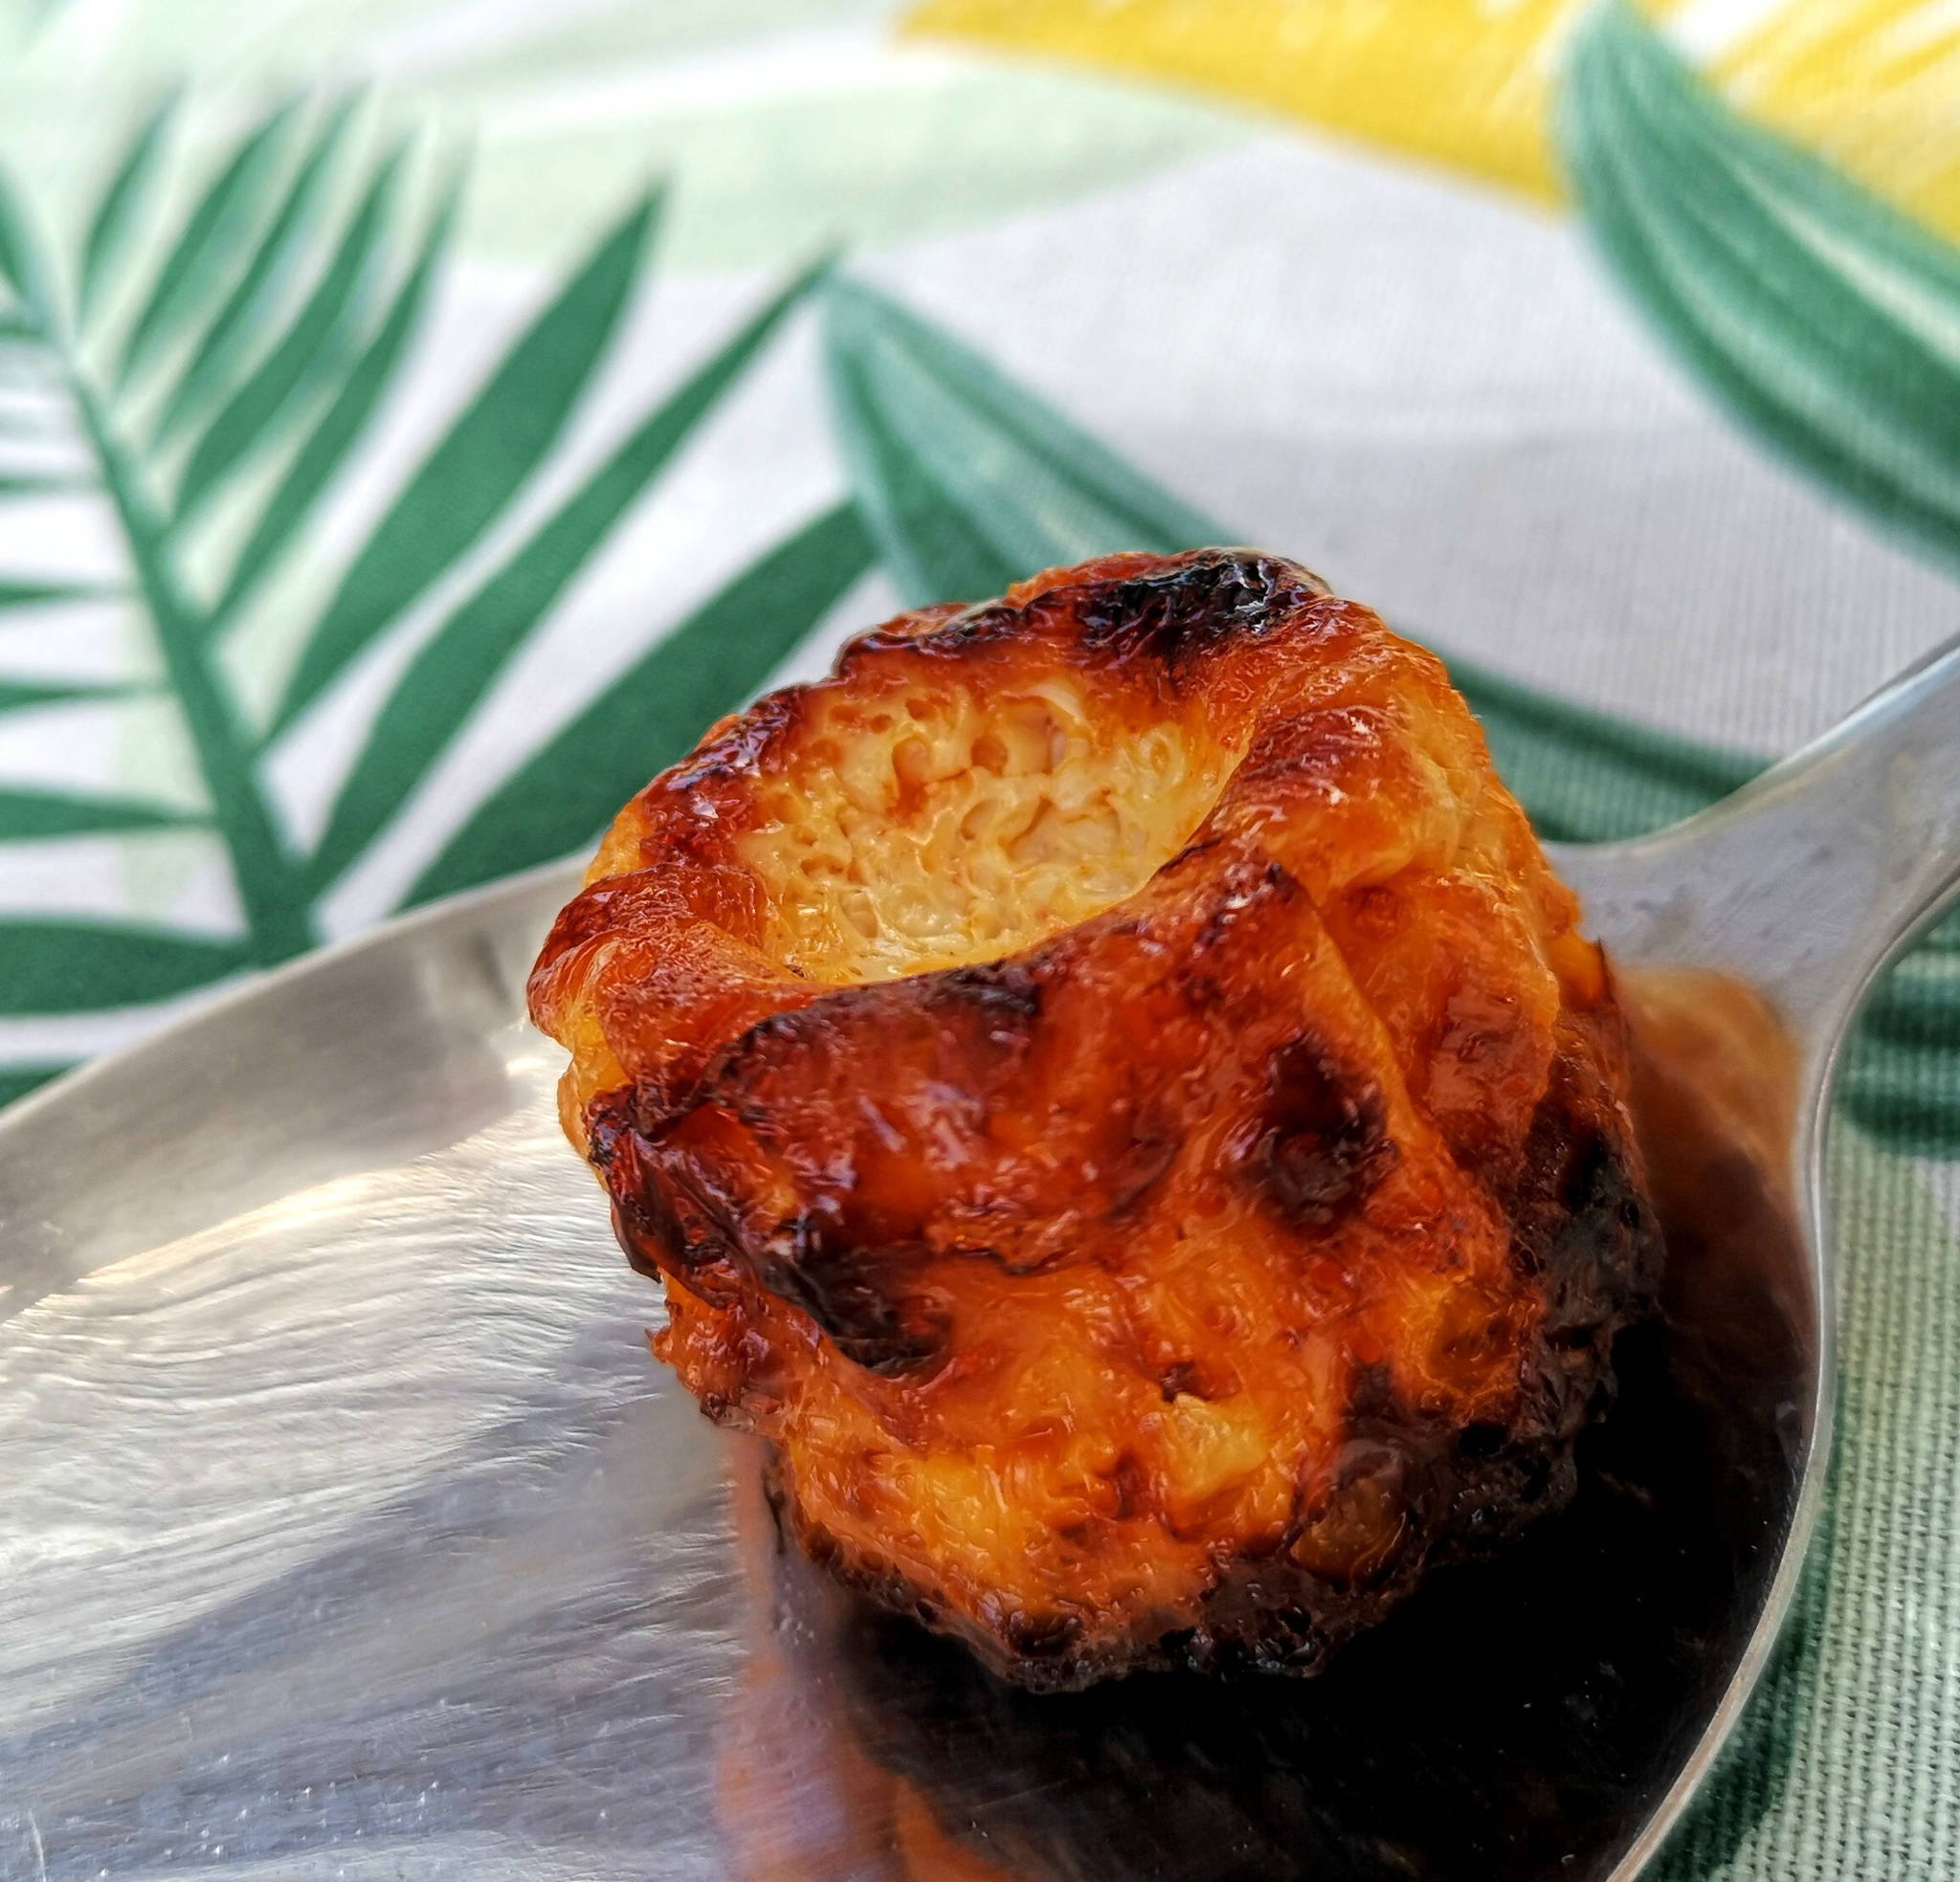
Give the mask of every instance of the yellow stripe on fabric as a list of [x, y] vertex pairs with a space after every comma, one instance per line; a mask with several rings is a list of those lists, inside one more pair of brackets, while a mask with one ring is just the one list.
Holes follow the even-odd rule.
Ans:
[[1584, 0], [925, 0], [907, 16], [904, 31], [1057, 55], [1219, 93], [1440, 163], [1546, 199], [1561, 196], [1548, 145], [1548, 96], [1565, 30]]
[[1748, 115], [1817, 152], [1884, 198], [1951, 238], [1960, 238], [1960, 8], [1950, 0], [1791, 0], [1712, 62], [1710, 75]]
[[[1554, 201], [1563, 195], [1549, 144], [1550, 96], [1567, 32], [1585, 0], [922, 0], [905, 21], [905, 32], [1039, 53], [1208, 90], [1418, 156]], [[1875, 192], [1951, 238], [1960, 239], [1960, 0], [1785, 0], [1708, 59], [1709, 76], [1748, 116], [1824, 156]], [[1710, 8], [1654, 5], [1663, 14], [1709, 15]]]

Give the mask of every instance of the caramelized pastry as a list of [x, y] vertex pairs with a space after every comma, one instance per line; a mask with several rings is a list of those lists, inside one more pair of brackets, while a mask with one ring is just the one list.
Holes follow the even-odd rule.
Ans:
[[1291, 563], [1243, 550], [1118, 556], [1038, 576], [993, 604], [908, 613], [851, 644], [829, 679], [778, 692], [721, 724], [622, 810], [530, 981], [531, 1012], [573, 1055], [561, 1091], [565, 1128], [603, 1179], [629, 1258], [665, 1285], [669, 1318], [654, 1343], [711, 1416], [770, 1441], [780, 1517], [809, 1553], [880, 1600], [966, 1639], [998, 1672], [1037, 1690], [1072, 1687], [1139, 1666], [1238, 1659], [1305, 1672], [1448, 1559], [1481, 1553], [1571, 1493], [1573, 1440], [1611, 1389], [1610, 1343], [1653, 1291], [1659, 1249], [1626, 1104], [1626, 1039], [1610, 975], [1438, 661]]

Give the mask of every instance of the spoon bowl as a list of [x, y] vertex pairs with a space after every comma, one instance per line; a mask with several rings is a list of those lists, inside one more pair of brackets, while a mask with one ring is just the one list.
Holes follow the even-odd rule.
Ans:
[[0, 1124], [0, 1880], [76, 1874], [858, 1877], [1634, 1877], [1660, 1845], [1732, 1732], [1796, 1594], [1830, 1446], [1834, 1245], [1821, 1164], [1834, 1066], [1859, 1004], [1887, 961], [1960, 890], [1960, 643], [1898, 679], [1833, 732], [1709, 812], [1654, 838], [1555, 853], [1621, 972], [1640, 1048], [1637, 1104], [1671, 1247], [1666, 1314], [1621, 1342], [1619, 1404], [1583, 1442], [1580, 1495], [1497, 1562], [1442, 1574], [1315, 1682], [1144, 1676], [1063, 1699], [1009, 1694], [943, 1644], [855, 1605], [778, 1545], [749, 1448], [710, 1428], [640, 1345], [653, 1299], [613, 1252], [602, 1196], [559, 1137], [552, 1096], [559, 1055], [523, 1023], [523, 984], [537, 942], [579, 874], [558, 866], [429, 910], [252, 984], [13, 1109]]

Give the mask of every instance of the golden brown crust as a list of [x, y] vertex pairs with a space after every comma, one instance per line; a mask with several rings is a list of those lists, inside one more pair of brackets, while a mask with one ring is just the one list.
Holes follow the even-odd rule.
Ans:
[[1448, 1555], [1480, 1548], [1568, 1492], [1572, 1439], [1607, 1383], [1610, 1338], [1650, 1287], [1657, 1248], [1624, 1106], [1625, 1040], [1607, 974], [1438, 662], [1291, 564], [1243, 551], [1118, 557], [1036, 578], [995, 605], [904, 617], [847, 648], [833, 678], [760, 700], [626, 807], [547, 942], [530, 985], [533, 1015], [568, 1048], [567, 1128], [602, 1174], [635, 1264], [666, 1277], [671, 1319], [656, 1344], [711, 1414], [773, 1441], [782, 1506], [804, 1545], [885, 1599], [967, 1638], [1011, 1677], [1063, 1686], [1166, 1655], [1204, 1661], [1222, 1647], [1306, 1669]]

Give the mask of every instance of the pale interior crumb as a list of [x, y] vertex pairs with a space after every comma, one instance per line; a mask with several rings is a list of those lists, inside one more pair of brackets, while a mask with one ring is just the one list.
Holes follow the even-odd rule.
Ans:
[[1185, 846], [1219, 798], [1239, 754], [1194, 725], [1170, 720], [1134, 728], [1093, 715], [1077, 684], [1061, 675], [983, 701], [960, 687], [919, 685], [866, 702], [833, 697], [816, 703], [792, 777], [764, 787], [765, 821], [742, 840], [744, 859], [768, 888], [776, 910], [772, 951], [803, 974], [828, 984], [853, 984], [995, 960], [1021, 950], [1133, 895]]

